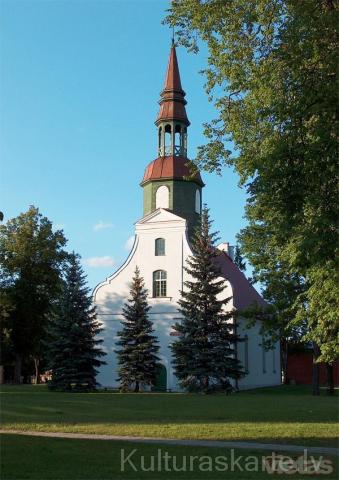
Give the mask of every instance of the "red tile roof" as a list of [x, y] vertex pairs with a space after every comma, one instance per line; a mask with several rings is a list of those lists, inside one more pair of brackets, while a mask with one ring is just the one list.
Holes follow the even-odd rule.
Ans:
[[[160, 179], [179, 179], [183, 180], [191, 176], [191, 174], [189, 166], [190, 162], [187, 158], [179, 156], [168, 156], [164, 157], [160, 157], [151, 162], [146, 168], [142, 182], [142, 184], [148, 181]], [[201, 185], [204, 185], [199, 172], [191, 179]]]
[[233, 303], [236, 309], [241, 310], [245, 309], [255, 303], [262, 307], [268, 306], [265, 301], [250, 283], [245, 276], [225, 252], [220, 251], [220, 254], [216, 257], [216, 262], [219, 266], [223, 277], [229, 281], [233, 290]]

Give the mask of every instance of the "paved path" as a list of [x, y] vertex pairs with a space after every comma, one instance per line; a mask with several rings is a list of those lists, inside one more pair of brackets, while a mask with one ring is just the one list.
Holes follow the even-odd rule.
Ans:
[[202, 440], [187, 440], [149, 437], [120, 436], [116, 435], [92, 434], [55, 432], [24, 431], [0, 429], [0, 433], [13, 434], [31, 436], [59, 438], [96, 440], [117, 441], [124, 441], [128, 442], [154, 444], [194, 446], [242, 449], [252, 450], [284, 451], [288, 452], [303, 453], [305, 449], [310, 454], [335, 455], [339, 455], [339, 449], [328, 447], [315, 446], [311, 447], [297, 445], [262, 443], [254, 442], [232, 441]]

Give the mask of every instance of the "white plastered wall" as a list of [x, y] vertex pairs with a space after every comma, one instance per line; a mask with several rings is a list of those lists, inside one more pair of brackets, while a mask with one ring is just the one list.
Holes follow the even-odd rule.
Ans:
[[[176, 339], [172, 334], [174, 324], [181, 319], [177, 304], [183, 284], [188, 277], [183, 268], [187, 257], [192, 254], [186, 235], [186, 220], [163, 209], [158, 209], [136, 223], [134, 245], [130, 254], [125, 263], [110, 277], [105, 281], [98, 285], [94, 291], [94, 300], [97, 307], [98, 319], [102, 322], [103, 328], [101, 335], [104, 341], [103, 347], [107, 354], [105, 358], [106, 364], [100, 368], [97, 380], [104, 387], [118, 387], [116, 350], [117, 332], [121, 329], [122, 307], [129, 295], [130, 283], [137, 265], [145, 281], [145, 285], [149, 292], [149, 301], [151, 308], [149, 315], [153, 323], [154, 329], [159, 341], [160, 349], [159, 356], [167, 371], [167, 388], [171, 390], [178, 390], [178, 386], [171, 364], [171, 352], [169, 345]], [[247, 334], [249, 338], [248, 342], [249, 374], [243, 379], [239, 381], [239, 388], [254, 388], [260, 386], [280, 384], [279, 345], [275, 351], [276, 359], [276, 370], [274, 374], [271, 360], [272, 352], [266, 352], [266, 374], [262, 368], [262, 349], [260, 345], [259, 324], [248, 330], [244, 321], [240, 320], [238, 324], [238, 333], [242, 336]], [[152, 298], [153, 271], [164, 269], [167, 273], [167, 298]], [[155, 256], [154, 244], [156, 238], [165, 238], [165, 256]], [[226, 282], [227, 287], [219, 298], [232, 297], [233, 292], [230, 283]], [[244, 343], [239, 343], [238, 348], [238, 357], [244, 364]], [[232, 300], [226, 306], [230, 309], [234, 308]]]

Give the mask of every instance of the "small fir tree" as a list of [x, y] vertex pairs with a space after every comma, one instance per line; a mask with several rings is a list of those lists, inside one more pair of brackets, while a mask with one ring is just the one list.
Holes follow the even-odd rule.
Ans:
[[154, 386], [159, 366], [157, 354], [159, 350], [158, 342], [153, 333], [152, 323], [148, 318], [148, 312], [150, 308], [147, 301], [147, 291], [144, 286], [144, 281], [140, 274], [138, 267], [136, 267], [130, 290], [130, 296], [123, 308], [124, 321], [122, 330], [118, 334], [120, 340], [116, 343], [123, 348], [116, 352], [118, 356], [119, 368], [119, 379], [123, 391], [129, 390], [134, 384], [134, 391], [138, 393], [141, 385]]
[[178, 339], [171, 346], [174, 359], [175, 372], [181, 386], [187, 390], [207, 393], [219, 390], [228, 391], [232, 389], [230, 379], [239, 379], [243, 373], [240, 363], [235, 357], [235, 345], [237, 338], [234, 332], [234, 325], [231, 320], [235, 312], [225, 312], [225, 305], [229, 302], [230, 298], [219, 300], [217, 296], [225, 290], [225, 281], [220, 279], [221, 273], [216, 261], [219, 252], [215, 247], [217, 233], [210, 233], [211, 222], [209, 218], [209, 212], [205, 205], [202, 213], [200, 224], [195, 233], [192, 246], [194, 255], [188, 258], [185, 270], [189, 275], [190, 279], [184, 283], [185, 290], [181, 292], [180, 308], [183, 318], [180, 323], [176, 323], [175, 328], [178, 334]]
[[100, 346], [103, 340], [96, 338], [102, 329], [96, 319], [96, 311], [93, 305], [90, 290], [86, 285], [86, 278], [81, 267], [79, 256], [73, 253], [70, 257], [66, 268], [63, 292], [56, 307], [49, 338], [49, 351], [50, 359], [49, 364], [52, 371], [52, 378], [49, 388], [64, 391], [93, 391], [98, 385], [96, 381], [97, 367], [105, 363], [99, 358], [105, 355]]

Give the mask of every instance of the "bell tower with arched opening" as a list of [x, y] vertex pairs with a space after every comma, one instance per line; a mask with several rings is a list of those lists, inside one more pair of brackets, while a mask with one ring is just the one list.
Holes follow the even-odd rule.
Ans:
[[159, 100], [160, 108], [155, 124], [158, 130], [158, 157], [147, 166], [141, 185], [144, 191], [144, 216], [159, 208], [165, 208], [187, 220], [189, 237], [193, 233], [201, 212], [201, 196], [203, 183], [199, 173], [192, 175], [190, 168], [190, 162], [187, 156], [187, 130], [190, 124], [187, 116], [185, 107], [186, 103], [184, 90], [182, 89], [175, 47], [174, 43], [172, 43], [164, 86]]

